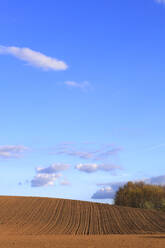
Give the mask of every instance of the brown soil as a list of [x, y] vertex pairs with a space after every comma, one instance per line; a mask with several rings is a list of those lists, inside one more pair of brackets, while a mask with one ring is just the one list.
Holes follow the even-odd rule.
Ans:
[[80, 235], [82, 236], [76, 235], [38, 235], [32, 236], [34, 235], [9, 235], [1, 236], [0, 234], [0, 248], [165, 248], [165, 235], [108, 235]]
[[17, 248], [72, 248], [81, 248], [85, 247], [90, 248], [107, 248], [111, 247], [116, 248], [165, 248], [165, 214], [160, 212], [113, 206], [106, 204], [102, 204], [70, 200], [30, 197], [14, 197], [0, 196], [0, 248], [8, 248], [12, 247]]
[[160, 212], [123, 207], [111, 206], [113, 205], [95, 203], [61, 199], [57, 199], [33, 197], [14, 197], [0, 196], [0, 233], [3, 234], [40, 235], [50, 235], [54, 234], [62, 235], [71, 234], [75, 235], [94, 234], [138, 234], [165, 233], [165, 214]]

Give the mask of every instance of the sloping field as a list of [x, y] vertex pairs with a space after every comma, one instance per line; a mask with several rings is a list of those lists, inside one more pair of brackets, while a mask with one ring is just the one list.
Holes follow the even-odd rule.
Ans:
[[0, 196], [0, 233], [13, 235], [20, 234], [26, 235], [27, 234], [37, 235], [68, 234], [77, 234], [81, 235], [88, 234], [136, 234], [159, 233], [165, 233], [165, 214], [160, 212], [145, 210], [122, 207], [113, 206], [106, 204], [102, 204], [78, 201], [61, 199], [42, 198], [32, 197], [12, 197]]
[[161, 234], [157, 235], [0, 235], [0, 248], [165, 248], [165, 235], [159, 235]]

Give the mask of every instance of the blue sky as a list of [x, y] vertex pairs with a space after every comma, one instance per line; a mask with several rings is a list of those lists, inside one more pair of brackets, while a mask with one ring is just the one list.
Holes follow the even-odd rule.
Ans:
[[51, 0], [43, 1], [21, 1], [1, 0], [0, 23], [1, 28], [0, 49], [0, 112], [1, 116], [0, 127], [0, 166], [1, 170], [0, 195], [22, 195], [43, 196], [105, 202], [109, 202], [118, 186], [129, 180], [144, 180], [151, 183], [165, 183], [164, 163], [165, 139], [164, 131], [165, 123], [164, 111], [165, 107], [164, 93], [165, 89], [164, 51], [165, 37], [164, 27], [165, 23], [165, 0], [129, 0], [121, 1], [109, 0], [85, 1], [67, 0], [55, 1]]

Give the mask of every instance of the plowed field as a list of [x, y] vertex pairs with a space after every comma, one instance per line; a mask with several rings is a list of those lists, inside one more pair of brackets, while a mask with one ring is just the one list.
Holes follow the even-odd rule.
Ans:
[[70, 234], [75, 235], [104, 234], [140, 234], [165, 233], [165, 214], [160, 212], [130, 208], [113, 206], [106, 204], [102, 204], [78, 201], [61, 199], [42, 198], [32, 197], [12, 197], [0, 196], [0, 234], [3, 235], [54, 235], [63, 235]]

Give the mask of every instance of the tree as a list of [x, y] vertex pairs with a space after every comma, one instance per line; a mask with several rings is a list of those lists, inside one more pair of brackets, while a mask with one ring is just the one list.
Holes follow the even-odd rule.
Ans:
[[143, 182], [129, 182], [122, 187], [119, 188], [119, 189], [116, 193], [114, 201], [116, 205], [133, 207], [137, 208], [154, 209], [165, 211], [165, 186], [157, 185], [147, 184]]

